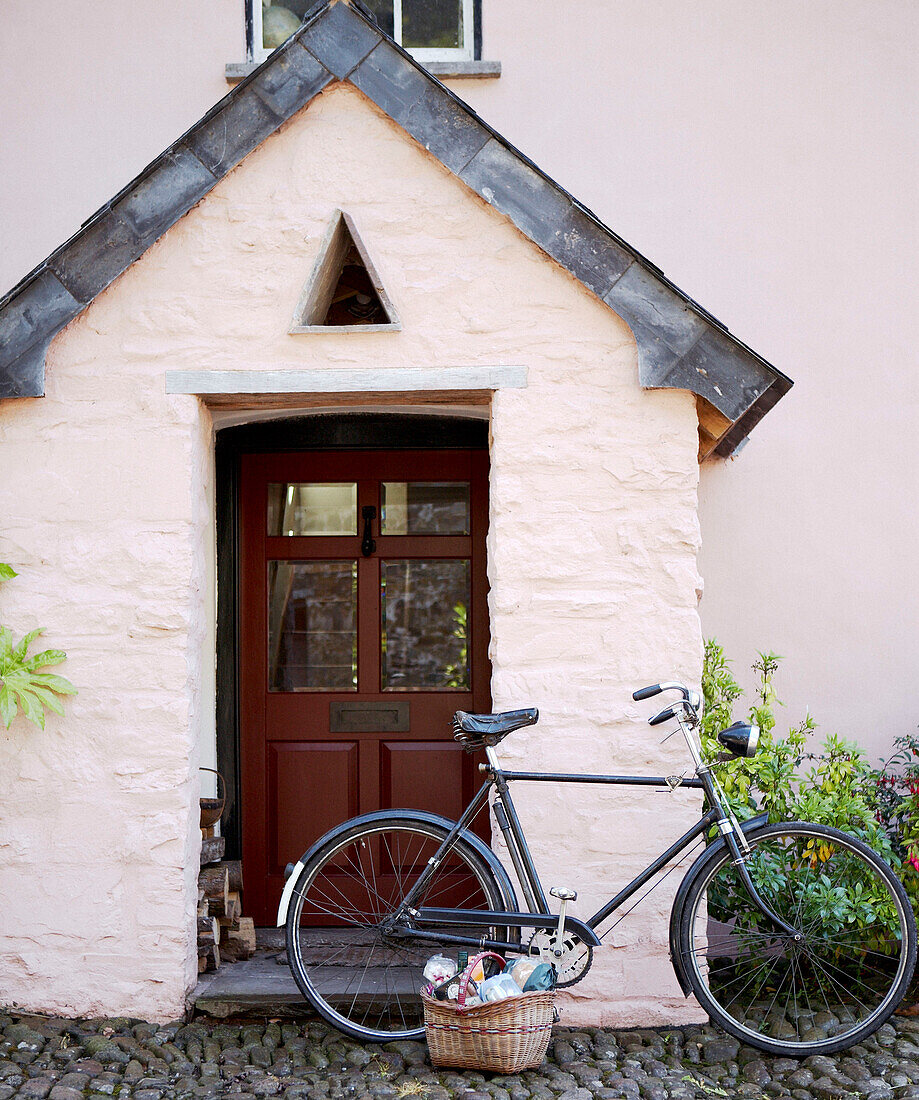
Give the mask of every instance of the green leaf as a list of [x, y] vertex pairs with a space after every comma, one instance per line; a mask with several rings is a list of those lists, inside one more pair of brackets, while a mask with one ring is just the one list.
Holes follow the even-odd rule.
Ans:
[[18, 689], [14, 689], [18, 698], [20, 706], [23, 712], [24, 716], [42, 729], [45, 727], [45, 720], [43, 707], [37, 697], [27, 690]]
[[5, 627], [0, 627], [0, 662], [9, 658], [12, 652], [12, 644], [13, 636], [11, 630]]
[[45, 687], [40, 686], [33, 683], [29, 689], [45, 707], [62, 716], [64, 715], [64, 709], [62, 704], [53, 691]]
[[28, 690], [30, 683], [30, 673], [20, 665], [15, 665], [5, 671], [3, 675], [4, 682], [14, 691], [23, 690]]
[[66, 653], [61, 650], [50, 649], [33, 656], [27, 663], [28, 667], [33, 670], [43, 667], [60, 664], [66, 659]]
[[70, 681], [63, 677], [49, 673], [33, 673], [30, 677], [31, 682], [51, 689], [53, 691], [65, 695], [75, 695], [79, 693]]
[[12, 579], [18, 575], [15, 570], [14, 571], [10, 565], [4, 563], [0, 563], [0, 581]]
[[17, 705], [12, 691], [8, 685], [4, 684], [0, 689], [0, 719], [8, 730], [17, 712]]
[[15, 648], [12, 653], [13, 660], [23, 661], [27, 652], [29, 646], [33, 640], [44, 632], [44, 628], [37, 628], [24, 636], [24, 637]]

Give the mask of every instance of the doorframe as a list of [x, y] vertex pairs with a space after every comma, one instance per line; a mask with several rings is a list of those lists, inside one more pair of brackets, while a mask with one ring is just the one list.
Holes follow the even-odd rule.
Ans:
[[220, 828], [226, 839], [226, 858], [241, 859], [243, 822], [240, 801], [239, 656], [238, 598], [239, 594], [239, 474], [242, 454], [343, 450], [425, 450], [448, 449], [488, 450], [489, 422], [485, 419], [455, 415], [380, 413], [321, 413], [255, 422], [223, 428], [216, 432], [215, 451], [216, 496], [215, 509], [217, 566], [216, 665], [216, 720], [217, 766], [227, 785], [228, 801]]

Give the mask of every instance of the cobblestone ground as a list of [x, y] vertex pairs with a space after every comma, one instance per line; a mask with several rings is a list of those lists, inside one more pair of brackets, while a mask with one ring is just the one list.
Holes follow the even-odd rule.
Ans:
[[608, 1100], [623, 1097], [653, 1100], [730, 1097], [841, 1100], [848, 1097], [919, 1098], [919, 1019], [897, 1018], [864, 1043], [838, 1055], [795, 1059], [771, 1058], [744, 1046], [712, 1027], [625, 1031], [556, 1028], [547, 1061], [537, 1070], [509, 1076], [432, 1069], [423, 1043], [397, 1042], [381, 1046], [357, 1044], [317, 1021], [181, 1021], [162, 1026], [126, 1019], [76, 1020], [0, 1014], [0, 1100], [110, 1100], [113, 1096], [141, 1100], [181, 1100], [225, 1096], [240, 1100], [465, 1100]]

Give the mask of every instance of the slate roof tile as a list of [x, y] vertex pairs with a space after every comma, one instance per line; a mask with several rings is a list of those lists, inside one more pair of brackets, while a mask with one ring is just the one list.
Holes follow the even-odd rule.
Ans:
[[642, 385], [686, 388], [705, 398], [734, 423], [715, 450], [728, 455], [793, 383], [730, 333], [725, 327], [665, 278], [660, 270], [625, 242], [499, 134], [377, 27], [358, 0], [323, 0], [312, 9], [298, 31], [255, 70], [0, 301], [0, 397], [42, 396], [45, 351], [56, 333], [240, 161], [332, 81], [348, 79], [424, 147], [630, 324], [638, 345]]

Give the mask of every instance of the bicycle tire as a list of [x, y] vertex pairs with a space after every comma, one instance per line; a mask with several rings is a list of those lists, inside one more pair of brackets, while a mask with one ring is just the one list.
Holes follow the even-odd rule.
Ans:
[[[455, 949], [432, 940], [419, 940], [414, 944], [390, 940], [379, 931], [380, 921], [394, 911], [449, 831], [444, 827], [398, 811], [383, 820], [347, 822], [332, 832], [299, 874], [287, 916], [287, 952], [290, 969], [303, 995], [329, 1024], [357, 1039], [378, 1042], [421, 1038], [424, 1034], [421, 998], [422, 972], [427, 958], [443, 949], [455, 956]], [[438, 868], [419, 905], [504, 911], [502, 888], [492, 868], [469, 842], [460, 837]], [[508, 937], [509, 929], [475, 928], [475, 936]], [[329, 925], [320, 932], [314, 928], [317, 917]], [[455, 935], [464, 931], [455, 927], [449, 931]]]
[[859, 1042], [877, 1030], [896, 1009], [908, 987], [916, 964], [916, 925], [906, 891], [889, 865], [865, 843], [834, 828], [801, 821], [759, 826], [745, 835], [752, 849], [746, 865], [757, 888], [772, 910], [804, 935], [801, 944], [778, 932], [753, 904], [734, 870], [729, 849], [721, 844], [699, 860], [688, 885], [680, 921], [679, 945], [686, 974], [695, 996], [714, 1022], [746, 1044], [770, 1053], [794, 1057], [836, 1052]]

